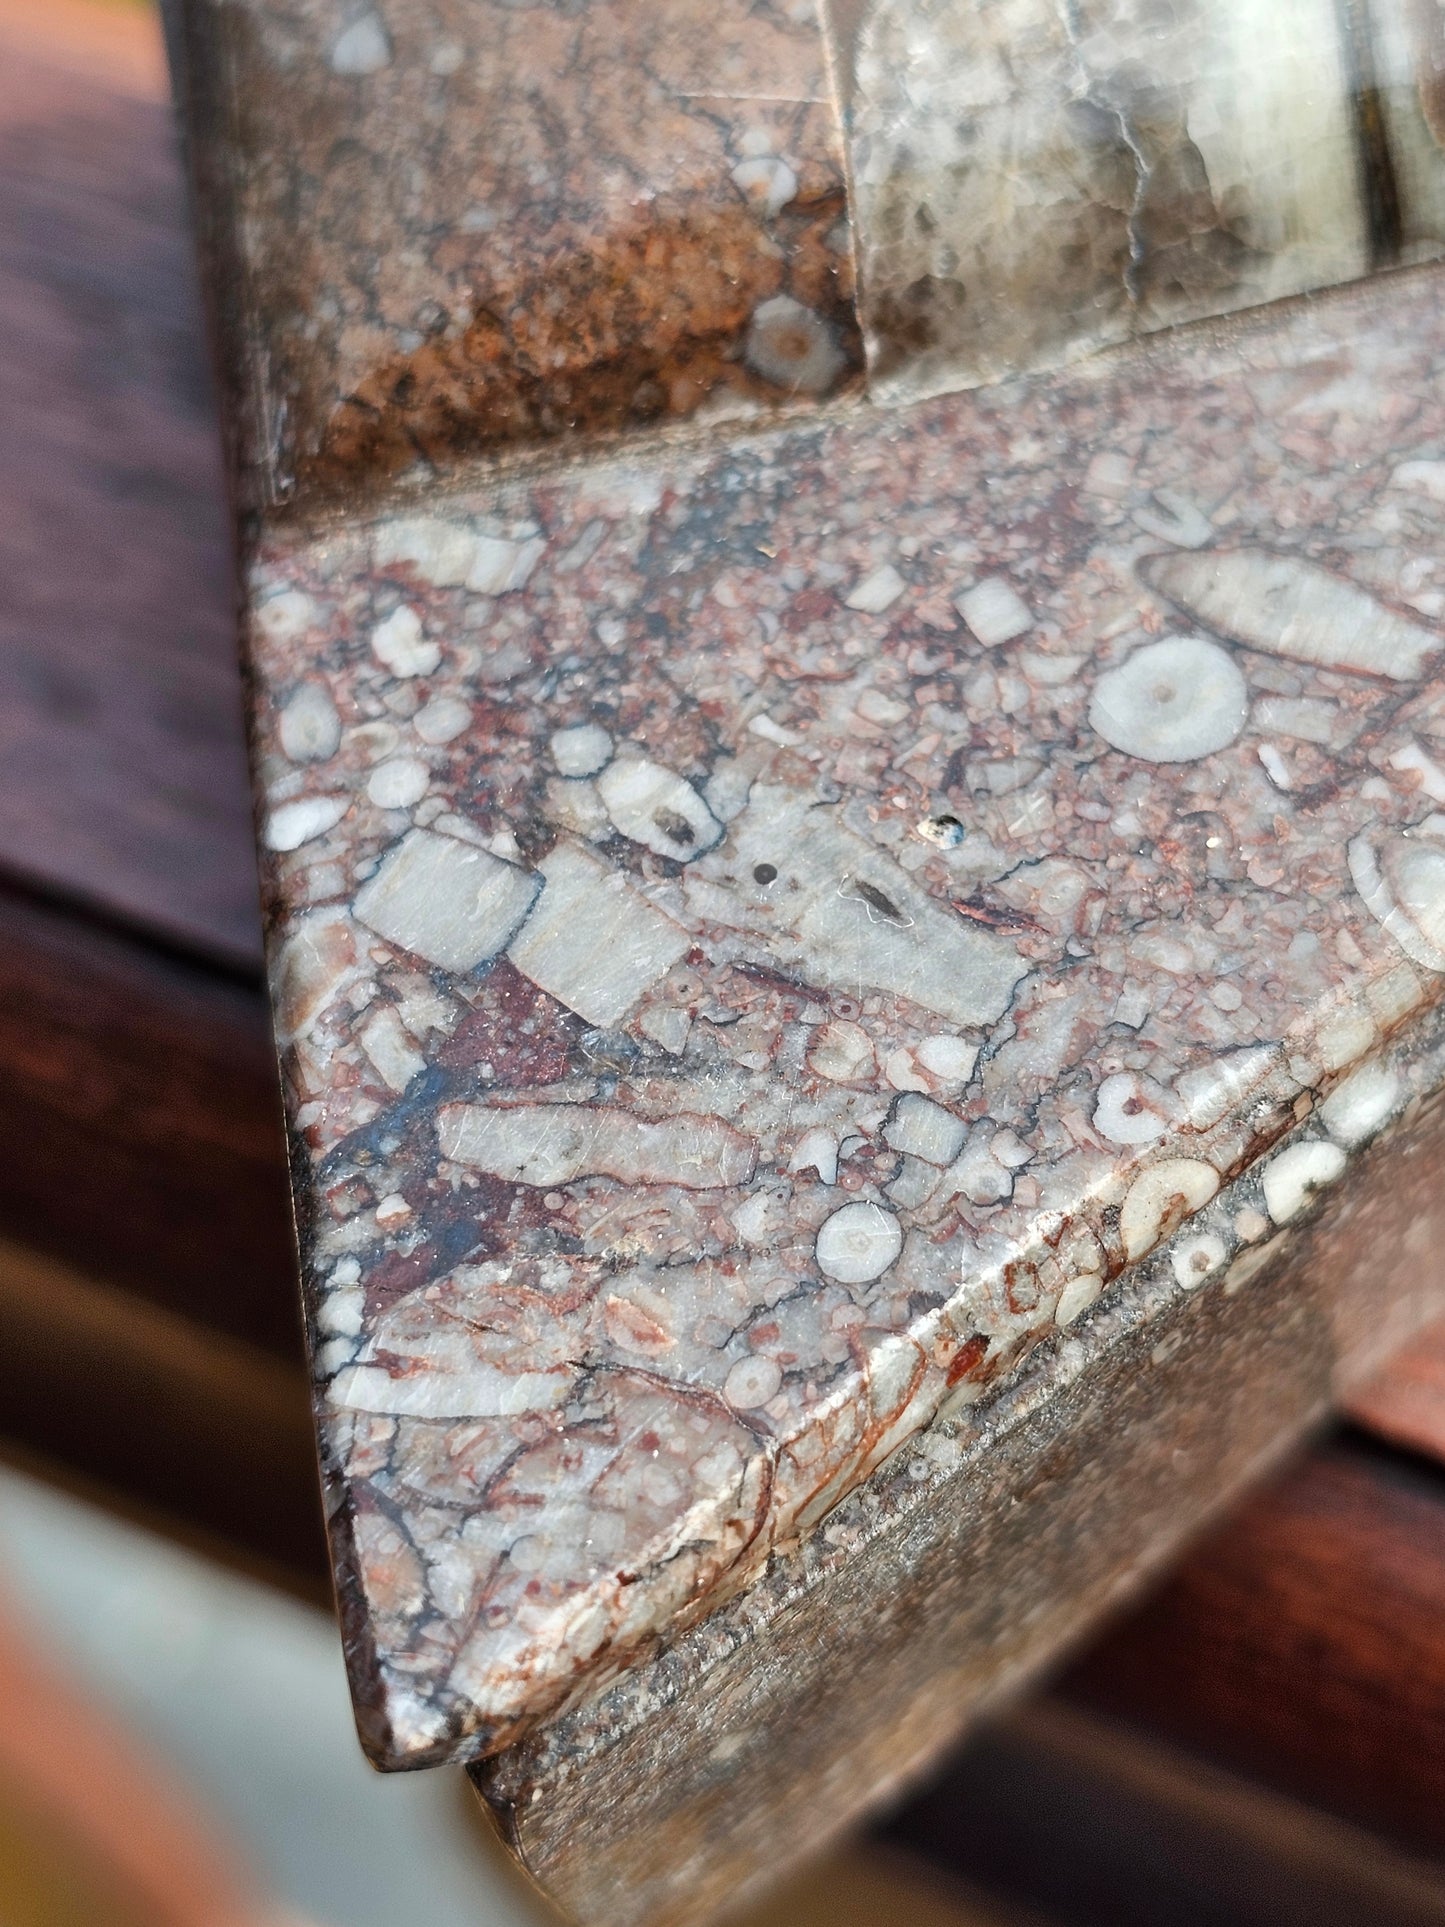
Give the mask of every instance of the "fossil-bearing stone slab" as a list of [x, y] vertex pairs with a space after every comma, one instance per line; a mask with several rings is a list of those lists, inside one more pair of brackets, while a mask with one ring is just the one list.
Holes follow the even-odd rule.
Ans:
[[846, 386], [860, 363], [840, 136], [814, 0], [668, 0], [646, 7], [615, 0], [369, 0], [342, 8], [330, 0], [197, 0], [177, 13], [215, 303], [223, 325], [232, 428], [247, 501], [264, 505], [379, 478], [430, 475], [471, 453], [690, 416], [812, 401]]
[[1429, 1093], [1402, 1042], [1438, 997], [1445, 957], [1445, 331], [1435, 278], [1426, 273], [1221, 333], [1183, 332], [1072, 375], [478, 485], [339, 522], [269, 524], [247, 563], [273, 978], [286, 1070], [328, 1491], [364, 1735], [385, 1765], [491, 1753], [740, 1594], [908, 1441], [1001, 1386], [1041, 1343], [1105, 1317], [1166, 1244], [1170, 1291], [1237, 1290], [1370, 1140]]

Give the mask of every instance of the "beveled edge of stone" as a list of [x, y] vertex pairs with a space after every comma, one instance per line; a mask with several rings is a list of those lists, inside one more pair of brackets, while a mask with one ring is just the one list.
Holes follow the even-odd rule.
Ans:
[[[1436, 1005], [1380, 1053], [1408, 1077], [1409, 1093], [1393, 1120], [1352, 1155], [1346, 1181], [1318, 1196], [1314, 1207], [1192, 1291], [1178, 1285], [1174, 1256], [1210, 1222], [1262, 1205], [1259, 1171], [1234, 1179], [1207, 1210], [1122, 1276], [1081, 1324], [1042, 1345], [1018, 1375], [912, 1438], [801, 1541], [776, 1553], [754, 1587], [619, 1680], [554, 1715], [503, 1754], [471, 1763], [466, 1771], [509, 1845], [550, 1900], [598, 1927], [697, 1927], [727, 1912], [924, 1772], [980, 1712], [1010, 1697], [1146, 1583], [1416, 1330], [1445, 1309], [1445, 1274], [1414, 1273], [1407, 1291], [1396, 1288], [1419, 1243], [1398, 1210], [1402, 1163], [1425, 1158], [1415, 1186], [1430, 1195], [1445, 1135], [1445, 1006]], [[849, 1640], [872, 1654], [871, 1621], [861, 1611], [891, 1558], [890, 1599], [933, 1558], [949, 1563], [971, 1536], [959, 1502], [986, 1499], [972, 1511], [984, 1536], [1002, 1507], [1029, 1530], [1030, 1502], [1050, 1487], [1087, 1496], [1092, 1466], [1069, 1448], [1072, 1423], [1112, 1380], [1135, 1386], [1142, 1361], [1164, 1382], [1173, 1370], [1218, 1360], [1216, 1341], [1255, 1357], [1264, 1384], [1289, 1379], [1266, 1409], [1244, 1380], [1212, 1386], [1204, 1404], [1208, 1424], [1228, 1413], [1230, 1392], [1261, 1436], [1240, 1441], [1219, 1419], [1219, 1475], [1157, 1544], [1109, 1548], [1075, 1599], [1022, 1598], [1039, 1616], [944, 1655], [944, 1677], [957, 1696], [938, 1698], [938, 1658], [909, 1706], [867, 1705], [851, 1734], [798, 1733], [812, 1709], [776, 1704], [799, 1695], [796, 1673], [816, 1672], [851, 1609]], [[802, 1785], [762, 1783], [780, 1732], [810, 1760]], [[578, 1822], [604, 1800], [611, 1817], [607, 1841], [586, 1846]], [[906, 1598], [926, 1645], [929, 1586]], [[1003, 1598], [1020, 1577], [1006, 1559], [993, 1576]], [[869, 1682], [844, 1668], [853, 1704], [867, 1700]], [[957, 1617], [990, 1610], [992, 1598], [957, 1605]], [[1279, 1143], [1307, 1141], [1312, 1118]]]

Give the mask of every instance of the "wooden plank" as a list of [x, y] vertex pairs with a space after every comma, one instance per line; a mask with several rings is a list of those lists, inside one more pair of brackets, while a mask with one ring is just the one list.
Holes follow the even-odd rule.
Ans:
[[1390, 1443], [1445, 1462], [1445, 1321], [1437, 1321], [1424, 1329], [1397, 1351], [1381, 1372], [1349, 1397], [1346, 1408], [1351, 1419], [1365, 1430]]
[[1445, 1853], [1445, 1483], [1433, 1469], [1379, 1450], [1335, 1442], [1305, 1459], [1287, 1476], [1249, 1501], [1178, 1569], [1144, 1608], [1121, 1622], [1063, 1678], [1066, 1697], [1170, 1738], [1427, 1852]]
[[885, 1844], [906, 1850], [973, 1893], [996, 1894], [1054, 1927], [1361, 1927], [1420, 1927], [1445, 1921], [1445, 1871], [1253, 1781], [1220, 1771], [1132, 1730], [1047, 1699], [991, 1726], [880, 1830]]
[[9, 1236], [89, 1274], [292, 1360], [299, 1356], [299, 1330], [280, 1109], [265, 1010], [258, 988], [0, 886], [0, 1220]]
[[261, 1571], [274, 1582], [320, 1601], [329, 1596], [307, 1387], [299, 1359], [289, 1363], [0, 1239], [0, 1383], [3, 1387], [3, 1453], [182, 1535], [211, 1554]]
[[204, 952], [256, 967], [259, 940], [234, 641], [229, 543], [215, 422], [158, 26], [150, 9], [49, 0], [44, 8], [0, 0], [0, 420], [0, 574], [8, 585], [0, 615], [0, 850], [9, 871], [145, 924]]

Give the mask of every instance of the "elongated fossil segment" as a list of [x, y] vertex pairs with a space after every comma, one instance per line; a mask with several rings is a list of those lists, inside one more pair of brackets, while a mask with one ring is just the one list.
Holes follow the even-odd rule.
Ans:
[[1349, 581], [1302, 558], [1255, 548], [1217, 552], [1179, 553], [1146, 559], [1140, 568], [1145, 580], [1197, 621], [1238, 642], [1273, 655], [1343, 671], [1406, 681], [1418, 678], [1445, 645], [1441, 632], [1386, 606]]
[[1445, 175], [1439, 164], [1442, 31], [1430, 0], [1375, 0], [1376, 11], [1311, 0], [1261, 7], [1252, 0], [1188, 0], [1176, 7], [1094, 0], [1009, 0], [983, 7], [960, 0], [875, 0], [863, 7], [842, 69], [847, 77], [865, 327], [875, 378], [884, 390], [909, 394], [980, 383], [1058, 361], [1168, 325], [1246, 308], [1437, 251], [1444, 231]]

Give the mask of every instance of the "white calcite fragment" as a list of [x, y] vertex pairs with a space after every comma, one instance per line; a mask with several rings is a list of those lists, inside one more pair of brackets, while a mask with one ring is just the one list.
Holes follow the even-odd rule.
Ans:
[[1445, 971], [1445, 845], [1401, 832], [1383, 834], [1377, 843], [1362, 833], [1348, 845], [1348, 862], [1352, 878], [1364, 903], [1410, 959], [1434, 971]]
[[848, 1020], [831, 1020], [821, 1026], [807, 1057], [808, 1066], [817, 1075], [835, 1083], [862, 1083], [871, 1080], [876, 1068], [874, 1048], [867, 1032], [860, 1026]]
[[574, 843], [561, 841], [539, 865], [537, 874], [543, 885], [541, 899], [509, 953], [511, 962], [527, 977], [591, 1024], [604, 1028], [622, 1020], [645, 992], [684, 956], [691, 938], [679, 925], [654, 907], [626, 877]]
[[1196, 1288], [1221, 1269], [1228, 1259], [1228, 1248], [1223, 1238], [1211, 1231], [1178, 1240], [1170, 1254], [1171, 1267], [1177, 1283], [1186, 1290]]
[[1262, 743], [1257, 747], [1257, 755], [1271, 781], [1278, 789], [1287, 791], [1293, 788], [1293, 776], [1283, 755], [1274, 744]]
[[425, 637], [419, 615], [410, 605], [402, 604], [376, 625], [371, 634], [371, 648], [376, 657], [394, 676], [405, 679], [434, 673], [440, 662], [441, 652], [437, 643]]
[[1063, 1327], [1071, 1325], [1098, 1299], [1103, 1287], [1103, 1278], [1099, 1272], [1084, 1272], [1071, 1279], [1065, 1286], [1059, 1298], [1055, 1313], [1056, 1322]]
[[996, 1152], [988, 1132], [975, 1130], [970, 1136], [963, 1151], [946, 1175], [946, 1189], [951, 1194], [961, 1195], [974, 1205], [985, 1206], [1003, 1202], [1011, 1196], [1014, 1183], [1012, 1169]]
[[1377, 1062], [1364, 1065], [1343, 1080], [1325, 1100], [1321, 1108], [1321, 1118], [1330, 1134], [1343, 1145], [1353, 1148], [1374, 1135], [1390, 1117], [1399, 1101], [1402, 1087], [1398, 1071], [1385, 1064]]
[[278, 1039], [285, 1046], [304, 1039], [338, 996], [367, 973], [358, 942], [359, 933], [343, 911], [332, 908], [312, 912], [300, 919], [282, 947], [271, 975]]
[[514, 1183], [547, 1188], [589, 1176], [611, 1177], [625, 1184], [671, 1184], [690, 1189], [726, 1188], [748, 1183], [757, 1167], [757, 1143], [720, 1118], [681, 1111], [656, 1123], [614, 1106], [538, 1102], [449, 1105], [439, 1112], [438, 1135], [444, 1157]]
[[590, 779], [554, 777], [548, 779], [546, 787], [546, 813], [549, 821], [559, 829], [590, 843], [604, 841], [612, 834], [612, 826], [595, 785]]
[[328, 690], [321, 683], [306, 681], [299, 685], [281, 710], [278, 725], [278, 736], [282, 750], [289, 760], [296, 763], [307, 763], [328, 760], [336, 751], [341, 741], [341, 724], [335, 705]]
[[957, 597], [955, 606], [975, 638], [987, 647], [994, 647], [1017, 638], [1033, 627], [1033, 617], [1028, 607], [1009, 582], [999, 577], [989, 577], [980, 581]]
[[1174, 1091], [1189, 1127], [1196, 1130], [1209, 1130], [1233, 1110], [1237, 1110], [1269, 1080], [1282, 1071], [1281, 1053], [1275, 1046], [1265, 1044], [1226, 1052], [1193, 1067], [1175, 1080]]
[[902, 595], [906, 586], [903, 578], [892, 564], [885, 564], [858, 582], [845, 599], [848, 608], [864, 613], [877, 614], [884, 612]]
[[1316, 1190], [1334, 1182], [1342, 1175], [1346, 1165], [1345, 1152], [1337, 1145], [1316, 1138], [1291, 1144], [1265, 1166], [1261, 1180], [1267, 1209], [1274, 1222], [1279, 1225], [1294, 1217], [1311, 1201]]
[[370, 801], [383, 809], [402, 809], [411, 807], [426, 794], [430, 781], [430, 772], [425, 764], [415, 758], [397, 757], [379, 764], [370, 774], [367, 784], [367, 794]]
[[905, 1046], [901, 1046], [887, 1054], [883, 1064], [883, 1072], [888, 1084], [897, 1091], [928, 1093], [932, 1087], [931, 1082], [918, 1066], [911, 1050]]
[[311, 597], [298, 589], [286, 589], [270, 596], [257, 606], [253, 620], [261, 638], [275, 646], [285, 648], [300, 641], [317, 621], [317, 608]]
[[1119, 1073], [1106, 1078], [1099, 1087], [1093, 1119], [1094, 1128], [1112, 1142], [1128, 1145], [1148, 1143], [1163, 1135], [1169, 1129], [1171, 1109], [1167, 1095], [1152, 1080], [1130, 1073]]
[[379, 571], [401, 564], [435, 587], [453, 587], [463, 584], [474, 562], [477, 536], [463, 525], [433, 517], [396, 519], [383, 525], [374, 538], [373, 553]]
[[844, 1284], [863, 1284], [879, 1277], [898, 1259], [904, 1239], [901, 1226], [895, 1214], [874, 1203], [854, 1200], [833, 1213], [818, 1230], [815, 1247], [816, 1261], [824, 1275]]
[[361, 1029], [360, 1041], [368, 1057], [389, 1086], [399, 1092], [404, 1091], [413, 1078], [426, 1068], [425, 1058], [416, 1048], [394, 1007], [386, 1003], [377, 1009]]
[[388, 982], [397, 1000], [396, 1007], [403, 1023], [413, 1037], [422, 1041], [434, 1034], [449, 1035], [459, 1021], [460, 1008], [454, 999], [442, 994], [425, 973], [398, 971], [389, 974]]
[[1149, 502], [1133, 511], [1133, 520], [1147, 534], [1181, 548], [1200, 548], [1210, 541], [1214, 532], [1209, 518], [1194, 504], [1174, 490], [1163, 488], [1155, 491]]
[[1433, 801], [1445, 803], [1445, 769], [1425, 752], [1419, 743], [1411, 741], [1388, 757], [1388, 767], [1413, 780], [1417, 788]]
[[263, 832], [263, 840], [267, 848], [278, 853], [290, 852], [323, 835], [340, 822], [350, 808], [350, 799], [344, 796], [324, 795], [301, 798], [278, 805], [267, 817]]
[[609, 764], [598, 779], [597, 788], [615, 830], [663, 856], [686, 862], [719, 842], [724, 829], [693, 785], [667, 767], [637, 755], [622, 755]]
[[638, 1020], [638, 1030], [670, 1055], [681, 1055], [685, 1050], [692, 1026], [692, 1015], [684, 1008], [674, 1005], [655, 1005], [644, 1011]]
[[1435, 503], [1445, 503], [1445, 462], [1437, 459], [1412, 459], [1397, 465], [1390, 478], [1390, 487], [1419, 494]]
[[783, 159], [770, 155], [757, 155], [742, 160], [731, 171], [731, 179], [748, 203], [768, 218], [775, 216], [797, 195], [799, 182], [796, 173]]
[[361, 77], [377, 73], [389, 65], [392, 57], [390, 41], [382, 21], [376, 13], [368, 12], [355, 19], [344, 28], [332, 44], [329, 63], [336, 74], [351, 77]]
[[761, 303], [752, 315], [744, 342], [745, 365], [764, 379], [789, 392], [819, 394], [831, 387], [844, 370], [845, 356], [827, 319], [787, 295], [780, 294]]
[[908, 704], [871, 685], [861, 691], [857, 701], [856, 714], [865, 722], [887, 728], [893, 728], [903, 721], [908, 713]]
[[568, 778], [585, 778], [597, 774], [610, 760], [613, 750], [613, 739], [606, 729], [596, 724], [583, 724], [556, 730], [551, 737], [549, 745], [553, 761], [562, 776]]
[[1247, 548], [1219, 553], [1178, 554], [1153, 558], [1140, 566], [1149, 585], [1208, 628], [1258, 650], [1321, 667], [1403, 680], [1417, 679], [1445, 641], [1439, 633], [1392, 610], [1345, 578], [1300, 557]]
[[894, 1150], [938, 1166], [950, 1165], [960, 1154], [967, 1134], [965, 1125], [954, 1114], [925, 1096], [909, 1092], [896, 1099], [883, 1133], [885, 1142]]
[[1181, 636], [1146, 645], [1097, 680], [1089, 714], [1090, 724], [1114, 749], [1152, 763], [1193, 761], [1227, 747], [1242, 731], [1248, 714], [1248, 693], [1242, 673], [1224, 648], [1203, 638]]
[[978, 1046], [956, 1036], [940, 1033], [925, 1038], [913, 1051], [914, 1059], [922, 1070], [943, 1084], [966, 1084], [972, 1076], [979, 1054]]
[[327, 1390], [328, 1401], [336, 1407], [371, 1413], [424, 1418], [494, 1418], [552, 1409], [566, 1401], [576, 1377], [572, 1371], [561, 1369], [535, 1372], [506, 1370], [476, 1357], [453, 1356], [453, 1348], [440, 1338], [430, 1356], [420, 1351], [406, 1359], [406, 1369], [397, 1372], [388, 1364], [358, 1363], [340, 1371]]
[[1326, 745], [1331, 743], [1340, 712], [1336, 704], [1321, 699], [1263, 696], [1254, 704], [1253, 721], [1257, 729], [1296, 740]]
[[475, 593], [494, 596], [517, 591], [525, 587], [545, 550], [545, 540], [536, 535], [515, 539], [480, 533], [476, 538], [473, 557], [466, 580], [466, 587]]
[[781, 967], [804, 982], [856, 998], [865, 986], [907, 998], [947, 1022], [966, 1028], [991, 1024], [1003, 1013], [1027, 965], [1007, 938], [959, 916], [922, 889], [883, 851], [839, 823], [832, 809], [793, 789], [757, 784], [747, 810], [731, 826], [728, 842], [698, 867], [710, 886], [706, 912], [712, 920], [747, 933]]
[[831, 1185], [837, 1182], [839, 1157], [839, 1140], [836, 1132], [823, 1127], [814, 1127], [803, 1134], [790, 1157], [787, 1168], [791, 1174], [800, 1175], [811, 1169], [823, 1183]]
[[1315, 1030], [1315, 1046], [1321, 1063], [1327, 1071], [1338, 1071], [1358, 1063], [1371, 1048], [1377, 1037], [1376, 1025], [1368, 1010], [1352, 1000], [1346, 999], [1322, 1016]]
[[357, 920], [391, 943], [447, 970], [471, 971], [506, 949], [542, 889], [541, 879], [483, 849], [430, 830], [414, 829], [387, 854], [377, 871], [357, 895], [354, 908]]
[[1134, 1260], [1151, 1251], [1191, 1215], [1212, 1199], [1219, 1189], [1219, 1174], [1211, 1164], [1199, 1159], [1180, 1158], [1163, 1161], [1144, 1170], [1133, 1182], [1121, 1206], [1119, 1227], [1127, 1258]]
[[461, 698], [450, 696], [437, 696], [422, 706], [412, 720], [412, 726], [419, 739], [430, 746], [440, 746], [452, 741], [465, 732], [472, 720], [472, 706]]
[[898, 1171], [883, 1188], [891, 1204], [899, 1209], [911, 1211], [921, 1209], [939, 1187], [941, 1179], [940, 1168], [919, 1158], [905, 1155], [900, 1160]]

